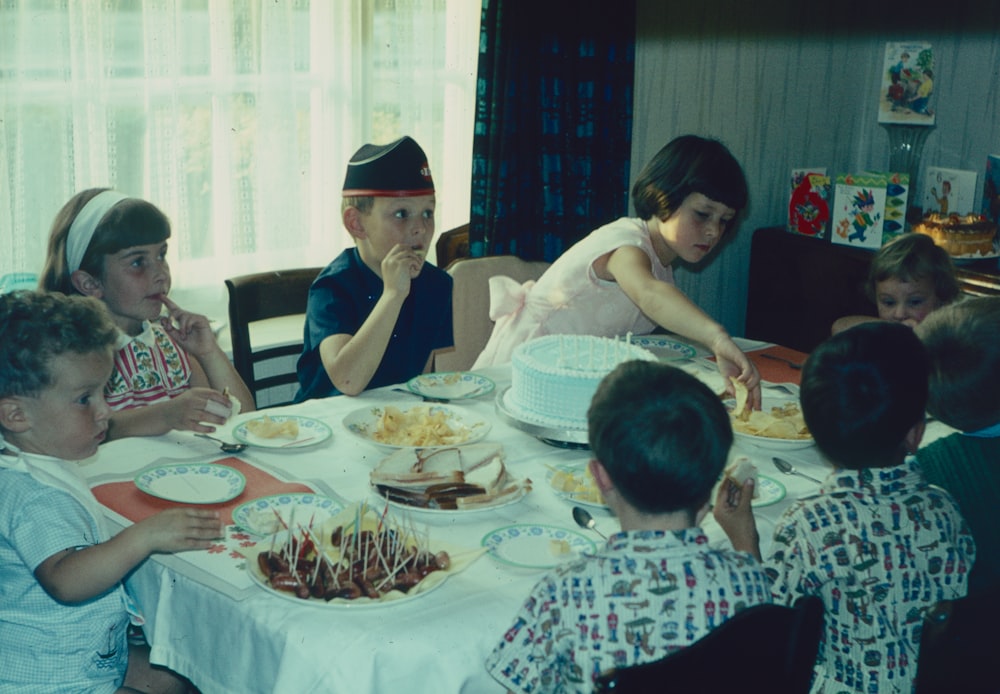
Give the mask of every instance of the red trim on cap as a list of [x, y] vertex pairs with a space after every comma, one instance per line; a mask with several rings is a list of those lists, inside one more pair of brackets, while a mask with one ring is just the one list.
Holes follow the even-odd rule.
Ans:
[[435, 192], [434, 188], [426, 188], [424, 189], [402, 190], [395, 191], [363, 189], [351, 189], [343, 190], [342, 195], [346, 197], [416, 197], [429, 195], [433, 195]]

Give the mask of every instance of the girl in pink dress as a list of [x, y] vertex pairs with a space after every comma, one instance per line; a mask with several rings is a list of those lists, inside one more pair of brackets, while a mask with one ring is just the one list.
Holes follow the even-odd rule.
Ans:
[[705, 313], [674, 285], [672, 265], [677, 259], [697, 264], [709, 255], [748, 200], [747, 184], [740, 164], [721, 142], [686, 134], [667, 143], [643, 169], [631, 190], [637, 217], [620, 219], [597, 229], [567, 250], [537, 281], [520, 285], [505, 276], [490, 279], [491, 304], [490, 316], [496, 323], [489, 341], [473, 368], [509, 362], [514, 348], [529, 339], [548, 334], [589, 334], [608, 337], [649, 333], [657, 326], [707, 346], [716, 356], [720, 372], [743, 383], [750, 390], [753, 406], [759, 408], [760, 396], [758, 371], [722, 326]]

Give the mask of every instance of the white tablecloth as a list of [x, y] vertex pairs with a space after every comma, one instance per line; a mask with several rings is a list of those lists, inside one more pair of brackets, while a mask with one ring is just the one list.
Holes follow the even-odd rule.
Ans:
[[[211, 563], [240, 557], [240, 534], [231, 534], [224, 552], [152, 557], [138, 568], [129, 581], [145, 612], [153, 660], [189, 677], [205, 694], [295, 692], [502, 692], [482, 664], [541, 573], [507, 566], [487, 554], [431, 592], [406, 602], [375, 607], [337, 608], [282, 599], [253, 584], [234, 585]], [[503, 443], [510, 473], [533, 480], [535, 489], [520, 502], [497, 509], [449, 515], [413, 513], [414, 521], [428, 524], [432, 536], [450, 544], [475, 548], [489, 531], [514, 523], [545, 523], [577, 529], [571, 517], [571, 505], [547, 485], [547, 466], [588, 459], [589, 451], [560, 448], [542, 442], [509, 425], [496, 415], [494, 394], [451, 404], [488, 420], [493, 426], [486, 440]], [[296, 413], [320, 419], [333, 428], [333, 438], [315, 447], [286, 450], [250, 449], [240, 457], [288, 479], [317, 481], [347, 501], [375, 500], [368, 488], [369, 472], [386, 453], [352, 435], [341, 424], [345, 414], [378, 403], [418, 404], [419, 398], [381, 388], [355, 397], [336, 397], [267, 412]], [[91, 482], [132, 478], [137, 471], [164, 459], [204, 460], [219, 456], [213, 443], [179, 432], [160, 437], [109, 442], [84, 469]], [[739, 442], [735, 452], [749, 455], [763, 473], [779, 482], [788, 492], [780, 501], [756, 509], [762, 541], [768, 544], [776, 519], [797, 497], [818, 487], [806, 478], [780, 475], [770, 462], [775, 452]], [[830, 470], [812, 448], [780, 452], [806, 473], [822, 479]], [[510, 383], [506, 368], [483, 371], [497, 382], [497, 393]], [[728, 543], [711, 517], [703, 524], [713, 543]], [[608, 534], [618, 528], [614, 517], [597, 513], [598, 528]], [[712, 381], [711, 370], [692, 369]]]

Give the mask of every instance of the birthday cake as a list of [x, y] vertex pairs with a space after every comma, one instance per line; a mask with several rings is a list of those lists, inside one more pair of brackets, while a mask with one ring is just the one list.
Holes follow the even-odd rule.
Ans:
[[631, 360], [658, 360], [653, 353], [624, 339], [616, 339], [582, 335], [549, 335], [531, 340], [518, 346], [512, 354], [511, 388], [504, 395], [504, 404], [512, 415], [525, 422], [553, 428], [587, 430], [587, 410], [600, 381], [620, 363]]
[[994, 254], [994, 245], [997, 232], [997, 224], [980, 215], [975, 214], [943, 216], [937, 213], [928, 213], [920, 223], [914, 226], [913, 231], [930, 236], [938, 246], [942, 247], [952, 256], [985, 256]]

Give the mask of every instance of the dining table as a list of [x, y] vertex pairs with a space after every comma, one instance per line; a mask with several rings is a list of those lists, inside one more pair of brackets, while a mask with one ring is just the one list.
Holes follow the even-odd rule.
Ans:
[[[82, 470], [112, 524], [122, 528], [165, 508], [187, 504], [152, 493], [143, 483], [176, 466], [218, 464], [241, 473], [246, 483], [235, 498], [205, 505], [220, 510], [226, 533], [207, 550], [153, 555], [126, 579], [144, 614], [152, 661], [186, 676], [203, 694], [297, 692], [504, 692], [483, 667], [486, 658], [505, 633], [532, 587], [550, 567], [547, 560], [525, 561], [499, 551], [494, 539], [541, 531], [572, 539], [573, 551], [591, 551], [619, 527], [614, 516], [600, 502], [585, 505], [596, 521], [592, 531], [574, 522], [575, 498], [552, 484], [556, 470], [582, 470], [591, 454], [581, 442], [547, 437], [511, 416], [501, 404], [511, 380], [509, 364], [473, 372], [488, 387], [440, 405], [479, 425], [483, 441], [501, 445], [508, 474], [532, 487], [525, 495], [494, 507], [447, 511], [390, 506], [371, 488], [370, 473], [390, 452], [344, 423], [391, 405], [404, 409], [426, 404], [403, 384], [238, 415], [215, 433], [220, 439], [246, 438], [247, 422], [263, 417], [300, 419], [306, 426], [305, 438], [290, 445], [252, 445], [237, 453], [223, 453], [216, 443], [180, 430], [158, 437], [130, 438], [107, 442]], [[273, 540], [249, 531], [232, 517], [254, 499], [308, 492], [348, 507], [357, 503], [424, 531], [431, 542], [443, 543], [465, 559], [435, 588], [399, 600], [365, 602], [305, 600], [267, 588], [250, 575], [257, 554]], [[762, 476], [754, 511], [765, 554], [778, 517], [798, 498], [816, 491], [831, 469], [811, 443], [770, 442], [737, 435], [732, 454], [749, 457]], [[799, 367], [806, 355], [775, 345], [745, 340], [741, 344], [762, 372], [764, 400], [797, 401]], [[718, 393], [724, 390], [722, 378], [706, 351], [694, 345], [690, 351], [662, 350], [659, 357], [699, 377]], [[724, 533], [709, 515], [701, 524], [713, 546], [730, 546]], [[774, 455], [789, 461], [800, 474], [784, 474], [772, 464]], [[553, 553], [550, 564], [566, 559]]]

